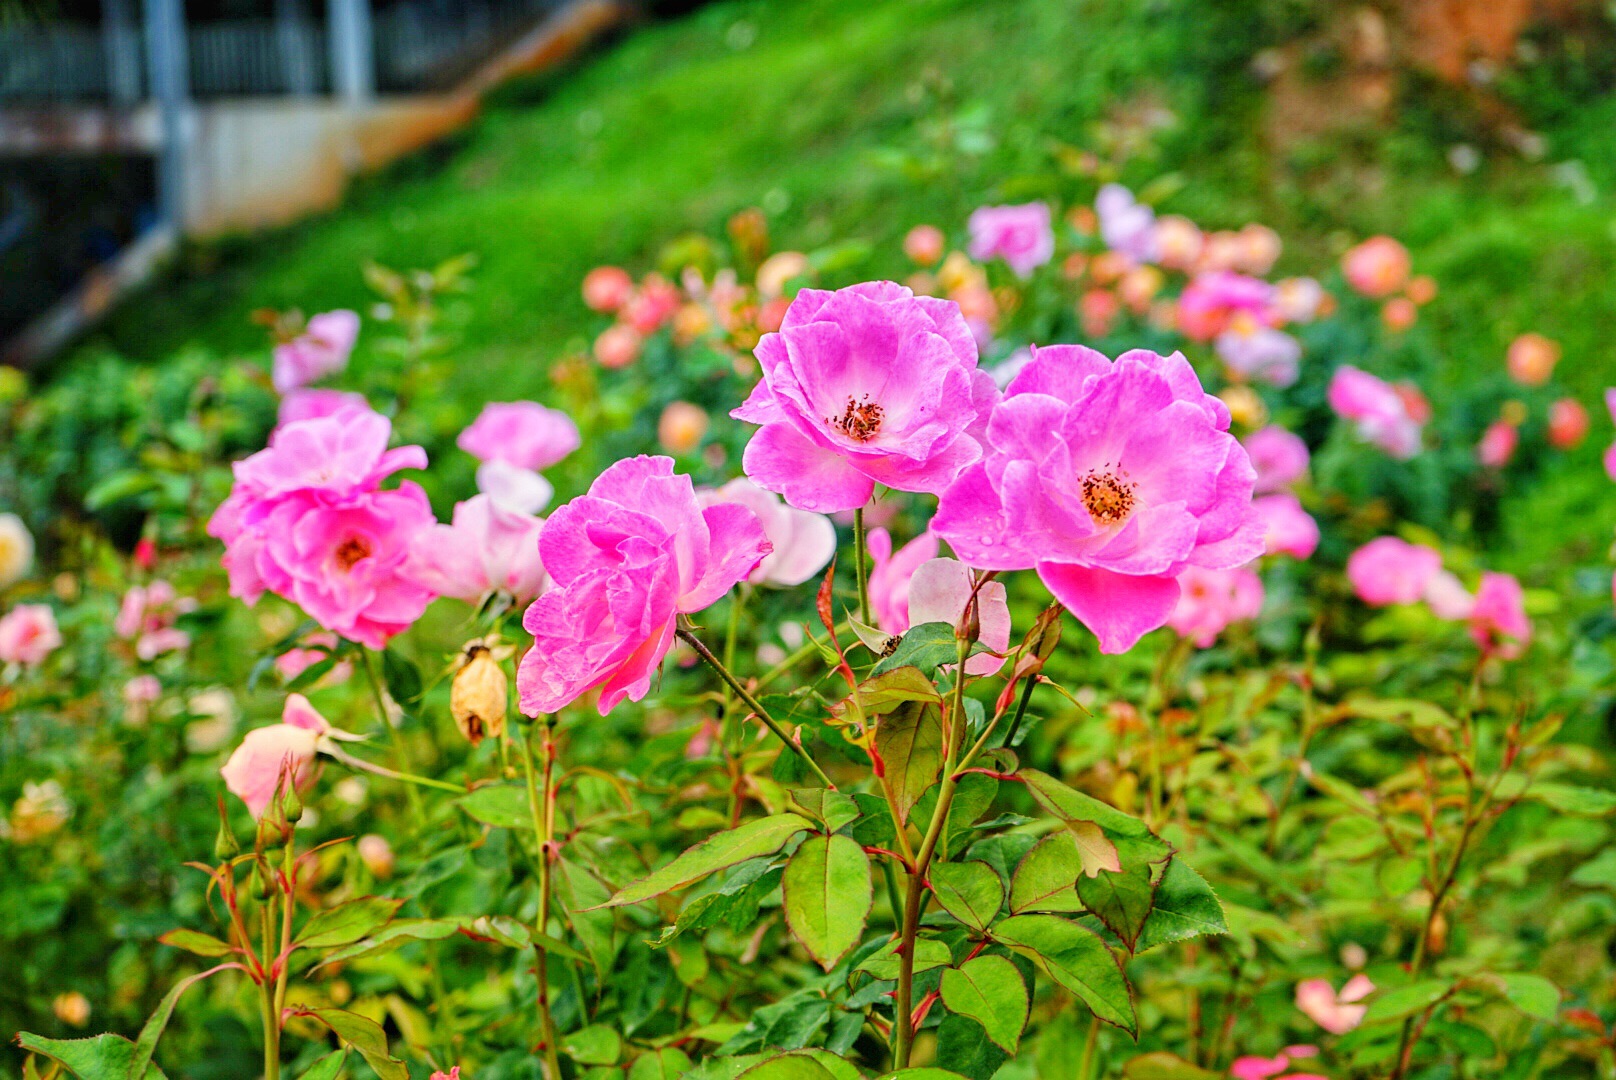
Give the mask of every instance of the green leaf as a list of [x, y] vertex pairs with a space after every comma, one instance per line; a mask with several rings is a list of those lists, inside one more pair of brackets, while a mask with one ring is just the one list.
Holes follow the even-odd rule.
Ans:
[[1158, 1051], [1135, 1057], [1123, 1065], [1123, 1076], [1128, 1080], [1220, 1080], [1221, 1074], [1196, 1066], [1174, 1054]]
[[407, 709], [418, 703], [423, 691], [422, 678], [415, 664], [395, 649], [385, 648], [382, 655], [384, 680], [389, 694], [398, 705]]
[[498, 828], [533, 830], [533, 819], [525, 787], [514, 784], [488, 784], [455, 799], [456, 804], [475, 821]]
[[942, 863], [931, 866], [929, 877], [934, 895], [944, 909], [965, 925], [980, 932], [985, 932], [999, 913], [1005, 897], [1005, 888], [997, 873], [984, 862], [972, 861], [956, 863]]
[[1148, 829], [1144, 822], [1034, 769], [1021, 769], [1016, 775], [1026, 783], [1030, 792], [1044, 809], [1063, 822], [1077, 841], [1085, 872], [1091, 877], [1102, 870], [1119, 871], [1126, 860], [1128, 865], [1160, 862], [1170, 856], [1171, 848]]
[[936, 706], [920, 702], [911, 702], [882, 716], [875, 729], [874, 746], [881, 763], [880, 780], [901, 821], [907, 822], [910, 810], [939, 776], [943, 760], [941, 713]]
[[714, 835], [682, 853], [671, 862], [648, 876], [621, 889], [606, 902], [594, 907], [613, 907], [636, 903], [688, 885], [716, 871], [750, 859], [776, 852], [789, 840], [810, 827], [808, 822], [798, 814], [785, 813], [751, 821], [735, 829]]
[[931, 680], [917, 668], [912, 666], [901, 666], [871, 677], [860, 684], [854, 694], [832, 707], [832, 714], [843, 720], [866, 719], [881, 716], [901, 706], [915, 702], [941, 705], [942, 699]]
[[791, 801], [816, 820], [824, 823], [827, 831], [833, 833], [837, 832], [860, 817], [860, 809], [853, 796], [823, 788], [795, 788], [788, 793]]
[[799, 1054], [786, 1054], [765, 1061], [748, 1069], [740, 1075], [741, 1080], [835, 1080], [834, 1075], [810, 1056]]
[[938, 666], [957, 662], [958, 644], [953, 625], [941, 622], [929, 622], [910, 627], [902, 636], [900, 643], [892, 653], [876, 665], [873, 674], [878, 675], [906, 666], [918, 667], [924, 675], [932, 675]]
[[884, 1074], [878, 1080], [967, 1080], [961, 1074], [947, 1070], [934, 1067], [915, 1067]]
[[622, 1037], [614, 1027], [606, 1024], [592, 1024], [561, 1038], [561, 1049], [575, 1061], [581, 1064], [600, 1065], [616, 1064], [622, 1049]]
[[[1133, 952], [1151, 912], [1154, 892], [1149, 866], [1140, 866], [1117, 873], [1103, 872], [1092, 878], [1079, 876], [1076, 883], [1077, 891], [1085, 906]], [[1222, 919], [1221, 908], [1217, 908], [1218, 920]]]
[[224, 968], [231, 968], [235, 965], [226, 964], [179, 980], [165, 995], [143, 1028], [135, 1044], [133, 1058], [125, 1075], [129, 1077], [144, 1076], [151, 1065], [156, 1046], [170, 1019], [180, 997], [189, 987], [209, 977]]
[[1570, 877], [1572, 883], [1588, 887], [1600, 887], [1616, 891], [1616, 847], [1607, 847], [1596, 856], [1577, 867]]
[[1063, 912], [1078, 912], [1086, 910], [1074, 885], [1084, 870], [1075, 838], [1066, 830], [1048, 835], [1027, 852], [1016, 867], [1010, 889], [1010, 912], [1015, 915], [1030, 911]]
[[343, 903], [318, 913], [308, 920], [293, 942], [294, 948], [321, 948], [348, 945], [363, 938], [384, 926], [403, 903], [400, 899], [364, 897]]
[[[916, 974], [952, 964], [952, 955], [948, 945], [937, 938], [918, 938], [915, 943], [915, 957], [913, 970]], [[894, 941], [882, 947], [858, 966], [857, 970], [866, 972], [879, 981], [894, 981], [898, 980], [900, 963], [896, 953], [898, 942]]]
[[1027, 988], [1014, 964], [1003, 956], [983, 955], [943, 972], [940, 989], [943, 1002], [950, 1011], [973, 1019], [980, 1023], [990, 1039], [1008, 1053], [1015, 1054], [1030, 1010]]
[[761, 1064], [781, 1058], [805, 1058], [818, 1064], [835, 1080], [864, 1080], [863, 1074], [855, 1067], [822, 1048], [809, 1048], [782, 1054], [762, 1053], [731, 1057], [708, 1056], [704, 1061], [686, 1074], [681, 1080], [734, 1080]]
[[86, 509], [93, 513], [119, 502], [154, 489], [159, 486], [159, 480], [153, 475], [144, 471], [131, 469], [115, 472], [96, 483], [85, 496], [84, 503]]
[[1551, 1023], [1558, 1017], [1561, 996], [1558, 987], [1550, 980], [1541, 976], [1525, 973], [1489, 974], [1472, 978], [1496, 990], [1513, 1006], [1528, 1016]]
[[189, 929], [179, 928], [160, 935], [157, 939], [159, 943], [182, 949], [197, 955], [207, 957], [219, 957], [232, 955], [236, 950], [226, 942], [207, 934]]
[[628, 1080], [676, 1080], [687, 1072], [692, 1066], [692, 1061], [684, 1052], [675, 1047], [666, 1047], [645, 1053], [636, 1058], [628, 1074]]
[[1227, 934], [1228, 927], [1221, 903], [1209, 884], [1195, 871], [1180, 859], [1174, 858], [1168, 865], [1156, 887], [1154, 902], [1135, 947], [1135, 952], [1143, 952], [1158, 946], [1202, 935]]
[[307, 1010], [307, 1015], [313, 1016], [327, 1026], [343, 1041], [357, 1050], [381, 1080], [409, 1080], [409, 1071], [403, 1062], [390, 1055], [386, 1034], [380, 1025], [366, 1017], [342, 1009], [325, 1008]]
[[869, 858], [860, 845], [846, 836], [814, 834], [799, 847], [787, 865], [782, 880], [786, 920], [794, 936], [827, 972], [859, 941], [874, 899]]
[[993, 928], [994, 938], [1033, 960], [1060, 986], [1079, 997], [1100, 1019], [1119, 1027], [1137, 1037], [1137, 1025], [1129, 987], [1116, 957], [1097, 934], [1076, 923], [1054, 915], [1029, 914], [1010, 917]]
[[1363, 1022], [1367, 1025], [1400, 1020], [1420, 1012], [1440, 1001], [1450, 993], [1453, 984], [1445, 980], [1424, 980], [1376, 995], [1369, 1003]]
[[1616, 810], [1616, 793], [1606, 790], [1559, 783], [1539, 782], [1531, 785], [1524, 794], [1525, 798], [1535, 799], [1559, 811], [1580, 816], [1603, 816]]
[[356, 958], [388, 952], [415, 940], [438, 940], [447, 938], [458, 932], [464, 924], [465, 920], [404, 919], [391, 922], [370, 936], [329, 953], [322, 959], [319, 966], [348, 961]]
[[348, 1051], [345, 1046], [320, 1058], [300, 1076], [298, 1080], [337, 1080], [346, 1062]]
[[[123, 1037], [113, 1034], [104, 1034], [89, 1038], [66, 1040], [49, 1039], [29, 1033], [19, 1033], [15, 1040], [23, 1050], [44, 1056], [56, 1061], [82, 1080], [128, 1080], [136, 1052], [135, 1044]], [[143, 1080], [166, 1080], [165, 1076], [154, 1063], [147, 1067]]]
[[989, 1038], [982, 1024], [967, 1016], [940, 1009], [936, 1030], [936, 1047], [933, 1060], [948, 1061], [951, 1070], [971, 1080], [991, 1080], [1011, 1056]]

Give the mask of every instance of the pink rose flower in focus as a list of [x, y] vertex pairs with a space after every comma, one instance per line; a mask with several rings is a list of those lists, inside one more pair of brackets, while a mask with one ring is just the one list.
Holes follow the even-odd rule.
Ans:
[[316, 757], [323, 737], [333, 729], [302, 694], [289, 694], [284, 705], [282, 722], [250, 731], [222, 768], [221, 773], [229, 790], [243, 800], [254, 818], [261, 818], [285, 778], [301, 791], [307, 788], [314, 778]]
[[1179, 636], [1190, 639], [1197, 648], [1209, 648], [1230, 624], [1255, 619], [1260, 615], [1265, 593], [1261, 578], [1248, 567], [1212, 570], [1190, 565], [1178, 576], [1180, 595], [1167, 623]]
[[1052, 258], [1055, 246], [1049, 206], [1041, 201], [1017, 205], [983, 206], [974, 211], [967, 220], [970, 235], [969, 252], [972, 258], [980, 262], [1001, 257], [1017, 276], [1025, 278]]
[[1375, 606], [1417, 603], [1431, 580], [1441, 569], [1441, 555], [1432, 548], [1409, 543], [1393, 536], [1383, 536], [1369, 542], [1358, 549], [1349, 557], [1346, 568], [1347, 576], [1357, 596], [1366, 603]]
[[488, 403], [473, 423], [463, 430], [457, 438], [457, 446], [483, 462], [500, 461], [522, 469], [541, 470], [558, 463], [580, 447], [581, 437], [576, 424], [566, 413], [530, 401]]
[[360, 317], [354, 311], [342, 309], [315, 315], [309, 318], [303, 333], [291, 341], [276, 345], [273, 351], [272, 382], [277, 393], [283, 394], [345, 369], [360, 329]]
[[718, 489], [698, 491], [697, 498], [703, 507], [729, 503], [741, 505], [756, 515], [772, 548], [746, 580], [754, 584], [788, 587], [799, 585], [818, 574], [834, 556], [837, 544], [835, 528], [829, 519], [821, 515], [788, 506], [776, 495], [743, 478], [735, 478]]
[[1351, 249], [1344, 255], [1342, 262], [1343, 273], [1349, 285], [1360, 294], [1373, 299], [1385, 298], [1400, 290], [1407, 283], [1411, 273], [1411, 260], [1407, 250], [1398, 240], [1382, 235], [1369, 238]]
[[1423, 424], [1417, 413], [1420, 403], [1412, 401], [1411, 394], [1353, 366], [1343, 365], [1336, 370], [1328, 389], [1328, 401], [1334, 411], [1343, 418], [1353, 422], [1359, 436], [1399, 460], [1410, 459], [1420, 450]]
[[473, 602], [498, 589], [510, 594], [517, 602], [529, 602], [543, 591], [547, 581], [539, 550], [539, 537], [544, 523], [542, 519], [503, 508], [490, 496], [481, 494], [456, 505], [451, 524], [432, 524], [417, 537], [406, 572], [436, 595]]
[[336, 415], [349, 410], [370, 411], [369, 403], [362, 394], [332, 389], [316, 388], [299, 388], [287, 392], [283, 397], [278, 410], [277, 425], [283, 425], [297, 421]]
[[1067, 345], [1036, 349], [1033, 360], [1012, 379], [988, 426], [986, 456], [943, 493], [932, 526], [969, 565], [995, 570], [1034, 569], [1057, 599], [1099, 638], [1102, 653], [1124, 652], [1145, 633], [1165, 624], [1179, 600], [1178, 576], [1190, 566], [1219, 570], [1241, 566], [1263, 553], [1263, 525], [1251, 503], [1255, 474], [1245, 451], [1228, 431], [1230, 416], [1225, 404], [1205, 392], [1183, 355], [1163, 356], [1137, 349], [1113, 361], [1086, 347]]
[[1297, 435], [1279, 426], [1271, 425], [1250, 434], [1242, 441], [1257, 475], [1254, 491], [1259, 494], [1283, 490], [1306, 476], [1310, 459], [1305, 442]]
[[780, 331], [764, 336], [755, 350], [764, 374], [746, 402], [730, 415], [762, 427], [752, 437], [742, 458], [745, 475], [800, 509], [829, 513], [865, 506], [878, 483], [903, 491], [939, 493], [982, 454], [976, 436], [998, 394], [991, 377], [977, 367], [977, 346], [955, 303], [916, 295], [892, 282], [870, 282], [831, 292], [804, 288], [791, 304]]
[[761, 524], [751, 511], [733, 502], [701, 508], [689, 477], [675, 474], [670, 458], [641, 456], [614, 463], [595, 480], [588, 493], [558, 508], [540, 532], [541, 559], [556, 585], [528, 607], [522, 625], [536, 640], [519, 665], [518, 688], [522, 711], [531, 716], [555, 712], [592, 689], [600, 688], [599, 712], [604, 716], [626, 697], [637, 702], [649, 689], [653, 674], [673, 643], [677, 616], [706, 609], [752, 572], [771, 549]]
[[1532, 627], [1525, 610], [1523, 591], [1517, 579], [1510, 574], [1489, 572], [1483, 574], [1469, 616], [1470, 635], [1484, 653], [1508, 660], [1515, 659], [1521, 655], [1532, 636]]
[[1359, 1003], [1376, 989], [1373, 982], [1364, 974], [1355, 974], [1337, 993], [1326, 979], [1307, 979], [1297, 985], [1295, 995], [1296, 1007], [1325, 1030], [1333, 1034], [1342, 1034], [1358, 1026], [1367, 1011], [1367, 1006]]
[[0, 662], [36, 666], [40, 664], [63, 643], [52, 608], [42, 604], [18, 604], [0, 619]]
[[937, 557], [940, 549], [939, 539], [933, 532], [923, 532], [894, 553], [890, 533], [884, 528], [873, 528], [866, 537], [871, 563], [868, 585], [873, 617], [878, 628], [890, 634], [899, 634], [910, 626], [909, 605], [909, 590], [912, 577], [920, 565]]
[[1304, 510], [1296, 496], [1288, 492], [1279, 492], [1256, 498], [1252, 504], [1265, 524], [1265, 552], [1270, 555], [1283, 554], [1302, 560], [1309, 559], [1316, 549], [1320, 539], [1320, 531], [1316, 520]]

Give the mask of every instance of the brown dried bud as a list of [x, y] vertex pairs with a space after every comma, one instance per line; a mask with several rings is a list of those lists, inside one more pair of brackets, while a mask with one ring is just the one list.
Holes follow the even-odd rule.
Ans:
[[450, 704], [452, 716], [461, 733], [475, 746], [488, 736], [499, 737], [505, 732], [508, 696], [508, 681], [504, 671], [487, 647], [477, 643], [467, 650], [466, 659], [454, 678], [451, 689]]

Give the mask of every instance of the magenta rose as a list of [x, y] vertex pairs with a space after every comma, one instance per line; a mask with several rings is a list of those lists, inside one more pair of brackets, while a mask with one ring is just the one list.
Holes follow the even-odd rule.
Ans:
[[939, 493], [982, 454], [975, 436], [998, 394], [990, 376], [978, 369], [976, 345], [956, 303], [916, 295], [893, 282], [870, 282], [831, 292], [804, 288], [789, 307], [778, 332], [765, 335], [755, 350], [764, 374], [746, 402], [730, 415], [762, 426], [749, 442], [742, 461], [746, 475], [800, 509], [829, 513], [865, 506], [878, 483], [903, 491]]
[[1393, 536], [1383, 536], [1370, 541], [1353, 552], [1347, 562], [1346, 573], [1356, 595], [1366, 603], [1375, 606], [1416, 603], [1421, 600], [1429, 584], [1442, 571], [1441, 554], [1429, 546], [1412, 544]]
[[457, 440], [458, 447], [485, 462], [501, 462], [524, 470], [542, 470], [557, 463], [579, 448], [581, 439], [577, 426], [567, 414], [530, 401], [488, 403], [472, 424], [462, 431]]
[[272, 382], [277, 392], [284, 394], [345, 369], [360, 329], [360, 317], [352, 310], [335, 310], [310, 317], [303, 333], [293, 340], [277, 345], [273, 351]]
[[604, 716], [625, 698], [640, 701], [674, 639], [677, 616], [704, 610], [752, 572], [771, 549], [757, 516], [739, 504], [725, 503], [701, 508], [689, 477], [675, 474], [671, 458], [642, 456], [614, 463], [593, 482], [588, 493], [560, 507], [549, 518], [540, 534], [540, 554], [555, 586], [527, 608], [522, 625], [536, 639], [518, 669], [518, 689], [522, 710], [532, 716], [554, 712], [591, 690], [600, 689], [599, 712]]
[[1469, 614], [1469, 628], [1471, 636], [1485, 653], [1507, 659], [1518, 659], [1531, 639], [1532, 629], [1525, 607], [1523, 588], [1514, 576], [1503, 573], [1485, 572], [1482, 577]]
[[1297, 435], [1277, 425], [1270, 425], [1248, 435], [1243, 442], [1257, 475], [1255, 490], [1259, 494], [1284, 490], [1307, 474], [1310, 458], [1305, 442]]
[[1342, 418], [1353, 422], [1356, 432], [1362, 439], [1379, 447], [1396, 459], [1406, 460], [1416, 455], [1421, 448], [1423, 421], [1409, 408], [1409, 398], [1394, 386], [1369, 373], [1350, 365], [1341, 365], [1333, 375], [1327, 394], [1329, 405]]
[[1248, 567], [1214, 570], [1190, 566], [1179, 576], [1180, 596], [1167, 624], [1182, 637], [1189, 639], [1198, 648], [1209, 648], [1229, 625], [1254, 619], [1261, 613], [1265, 592], [1261, 578]]
[[989, 423], [985, 456], [943, 494], [932, 526], [970, 566], [999, 570], [1035, 568], [1054, 596], [1099, 638], [1102, 653], [1126, 652], [1143, 634], [1165, 624], [1179, 598], [1178, 576], [1189, 566], [1228, 570], [1262, 555], [1264, 528], [1252, 505], [1254, 471], [1242, 446], [1228, 433], [1229, 413], [1219, 400], [1203, 391], [1194, 370], [1180, 354], [1164, 357], [1141, 349], [1112, 360], [1087, 347], [1064, 345], [1036, 350], [1033, 360], [1012, 381]]
[[1317, 522], [1303, 507], [1295, 495], [1288, 492], [1280, 492], [1256, 497], [1253, 504], [1264, 523], [1267, 554], [1283, 554], [1304, 560], [1310, 558], [1316, 549], [1320, 539], [1320, 532]]
[[968, 227], [971, 236], [969, 248], [972, 258], [983, 261], [996, 257], [1003, 259], [1018, 276], [1025, 278], [1052, 258], [1055, 246], [1049, 206], [1041, 201], [1024, 204], [980, 207], [969, 216]]

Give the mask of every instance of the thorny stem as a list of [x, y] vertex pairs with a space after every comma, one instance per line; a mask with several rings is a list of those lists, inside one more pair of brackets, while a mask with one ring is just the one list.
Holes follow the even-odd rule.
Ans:
[[[275, 986], [266, 978], [260, 985], [262, 1018], [264, 1030], [264, 1064], [265, 1080], [279, 1080], [280, 1070], [280, 1017], [275, 1008]], [[262, 956], [270, 963], [273, 971], [273, 905], [270, 897], [265, 897], [260, 906]]]
[[[386, 704], [381, 681], [376, 671], [373, 650], [361, 646], [360, 651], [367, 678], [380, 721], [389, 734], [392, 743], [399, 776], [409, 775], [411, 764], [401, 731], [392, 724]], [[422, 817], [422, 806], [419, 794], [411, 787], [406, 789], [406, 796], [413, 817], [420, 823]]]
[[867, 543], [864, 514], [864, 507], [854, 510], [854, 558], [860, 616], [861, 621], [867, 625], [873, 625], [868, 583], [868, 560]]
[[956, 763], [966, 729], [964, 690], [967, 677], [964, 667], [971, 641], [962, 636], [958, 638], [957, 657], [943, 776], [932, 817], [909, 878], [898, 953], [900, 963], [894, 1024], [894, 1070], [908, 1068], [914, 1040], [913, 1001], [914, 951], [927, 881], [927, 871], [946, 823], [958, 780]]
[[[536, 929], [539, 936], [535, 941], [537, 997], [548, 1080], [561, 1080], [556, 1032], [549, 1000], [548, 953], [542, 941], [548, 933], [549, 911], [551, 895], [551, 869], [554, 823], [554, 796], [552, 782], [555, 753], [553, 738], [553, 717], [545, 716], [527, 726], [523, 756], [532, 822], [539, 846], [538, 877], [539, 894]], [[541, 723], [544, 728], [541, 750], [541, 782], [536, 781], [533, 766], [533, 732]]]
[[802, 759], [829, 789], [835, 790], [835, 785], [802, 746], [795, 740], [788, 736], [778, 723], [746, 688], [741, 684], [724, 664], [692, 632], [680, 626], [675, 633], [695, 650], [699, 656], [711, 666], [749, 709], [789, 748]]
[[[789, 671], [804, 660], [818, 652], [819, 646], [815, 641], [809, 640], [756, 680], [756, 684], [760, 689]], [[850, 629], [850, 624], [845, 621], [835, 627], [833, 635], [838, 637]]]
[[[739, 751], [740, 722], [735, 714], [732, 688], [726, 682], [722, 702], [720, 744], [725, 758], [729, 760], [734, 781], [730, 786], [728, 815], [733, 827], [738, 821], [741, 804], [741, 786], [739, 782], [739, 771], [735, 765], [735, 759]], [[734, 670], [734, 658], [746, 590], [744, 583], [731, 597], [723, 654], [723, 663], [726, 669]]]

